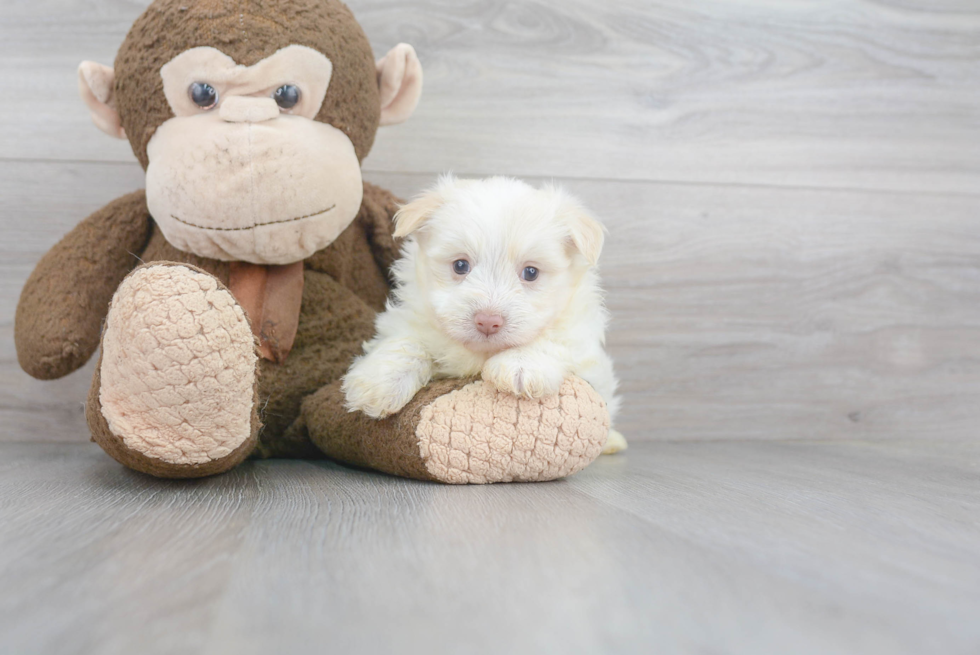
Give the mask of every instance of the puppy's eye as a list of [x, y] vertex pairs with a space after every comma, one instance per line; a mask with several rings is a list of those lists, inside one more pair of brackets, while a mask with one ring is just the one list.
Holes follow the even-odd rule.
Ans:
[[465, 275], [470, 272], [471, 269], [470, 264], [466, 259], [460, 259], [453, 262], [453, 271], [458, 275]]
[[532, 266], [528, 266], [523, 269], [521, 276], [522, 279], [528, 282], [532, 282], [536, 280], [539, 274], [539, 270]]
[[197, 106], [203, 109], [211, 109], [217, 104], [218, 94], [216, 90], [209, 84], [202, 82], [195, 82], [190, 86], [188, 91], [191, 99]]
[[293, 85], [283, 85], [276, 90], [273, 96], [276, 102], [280, 108], [286, 110], [291, 109], [297, 105], [300, 99], [300, 92], [299, 88]]

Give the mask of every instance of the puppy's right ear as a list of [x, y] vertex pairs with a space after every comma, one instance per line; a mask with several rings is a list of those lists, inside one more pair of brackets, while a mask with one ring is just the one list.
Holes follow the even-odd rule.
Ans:
[[592, 267], [597, 265], [604, 241], [605, 229], [602, 224], [589, 213], [576, 204], [568, 216], [572, 242]]
[[439, 186], [419, 196], [399, 210], [394, 217], [395, 227], [393, 236], [397, 238], [406, 237], [420, 228], [445, 201], [445, 197], [443, 191], [445, 184], [441, 182]]
[[572, 244], [585, 258], [591, 266], [597, 265], [603, 246], [606, 229], [589, 211], [584, 208], [578, 200], [568, 195], [558, 188], [553, 188], [552, 192], [556, 194], [559, 203], [558, 214], [564, 221], [569, 232], [569, 237]]
[[80, 95], [90, 111], [93, 122], [105, 133], [116, 138], [126, 139], [125, 131], [121, 125], [121, 120], [115, 105], [114, 92], [114, 84], [115, 80], [114, 69], [94, 62], [85, 61], [79, 67], [78, 71]]

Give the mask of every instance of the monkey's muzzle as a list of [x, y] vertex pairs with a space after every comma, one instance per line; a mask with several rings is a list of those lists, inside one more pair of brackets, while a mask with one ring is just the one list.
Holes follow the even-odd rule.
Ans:
[[350, 139], [334, 126], [289, 115], [263, 116], [261, 98], [241, 98], [243, 102], [222, 106], [221, 112], [170, 119], [159, 128], [148, 145], [147, 200], [150, 212], [168, 240], [177, 248], [200, 256], [227, 261], [243, 261], [258, 264], [286, 264], [302, 260], [333, 242], [358, 214], [363, 192], [360, 165]]

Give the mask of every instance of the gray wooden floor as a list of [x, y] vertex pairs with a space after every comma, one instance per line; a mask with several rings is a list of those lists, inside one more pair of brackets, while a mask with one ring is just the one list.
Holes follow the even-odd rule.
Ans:
[[613, 317], [608, 342], [623, 383], [622, 429], [634, 447], [562, 483], [460, 489], [399, 480], [321, 462], [251, 462], [223, 477], [195, 482], [160, 482], [126, 471], [89, 443], [82, 410], [92, 365], [61, 381], [41, 383], [17, 367], [12, 338], [13, 311], [24, 279], [45, 250], [89, 212], [144, 184], [128, 146], [98, 133], [77, 97], [75, 67], [84, 58], [110, 63], [127, 29], [149, 0], [1, 0], [0, 10], [0, 159], [0, 654], [61, 653], [565, 652], [712, 653], [980, 653], [980, 4], [975, 0], [626, 0], [350, 1], [379, 54], [401, 40], [415, 44], [426, 71], [426, 95], [410, 123], [383, 130], [364, 166], [366, 178], [408, 197], [448, 169], [463, 175], [505, 174], [561, 182], [584, 200], [611, 228], [602, 266]]
[[190, 483], [152, 480], [119, 467], [93, 445], [0, 443], [0, 648], [5, 653], [515, 653], [933, 653], [973, 655], [980, 649], [980, 446], [976, 441], [643, 443], [627, 455], [603, 458], [577, 476], [556, 483], [459, 488], [402, 480], [322, 462], [276, 461], [249, 463], [225, 476]]

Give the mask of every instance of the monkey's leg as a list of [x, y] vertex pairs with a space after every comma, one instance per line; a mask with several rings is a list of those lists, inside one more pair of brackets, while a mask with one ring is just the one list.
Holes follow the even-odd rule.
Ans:
[[213, 276], [190, 265], [158, 262], [135, 269], [120, 285], [112, 300], [102, 338], [102, 353], [85, 410], [93, 438], [107, 453], [128, 467], [163, 478], [200, 477], [226, 471], [243, 460], [254, 449], [260, 425], [256, 411], [256, 357], [252, 332], [242, 308], [227, 289]]
[[359, 412], [347, 413], [339, 383], [330, 384], [304, 400], [301, 419], [312, 441], [329, 456], [337, 460], [398, 475], [455, 484], [553, 480], [578, 472], [599, 456], [609, 432], [609, 418], [604, 402], [591, 386], [579, 378], [570, 378], [563, 384], [558, 395], [537, 400], [523, 399], [499, 391], [480, 380], [439, 380], [424, 388], [399, 414], [377, 421]]

